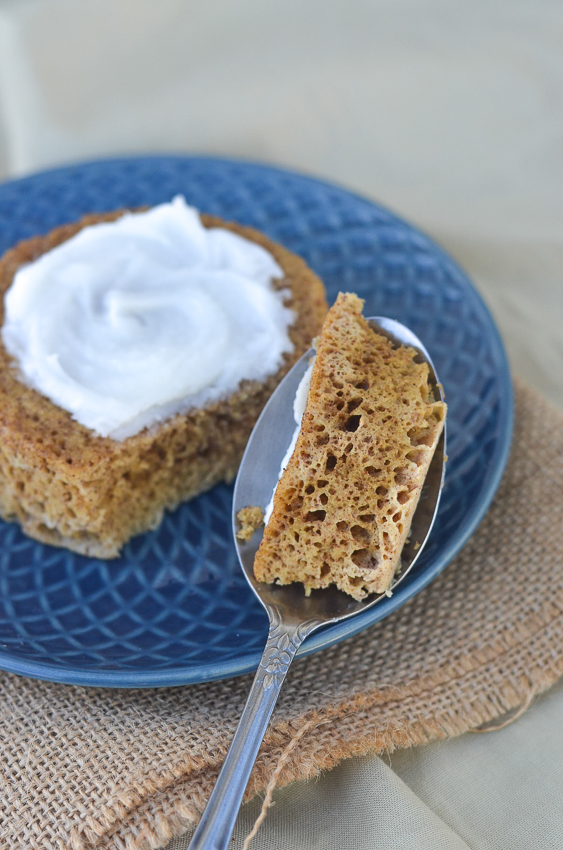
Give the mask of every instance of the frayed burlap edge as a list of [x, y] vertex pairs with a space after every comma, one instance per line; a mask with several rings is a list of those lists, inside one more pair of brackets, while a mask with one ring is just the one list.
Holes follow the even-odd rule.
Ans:
[[[258, 794], [271, 799], [271, 792], [292, 782], [307, 780], [335, 767], [344, 759], [369, 754], [379, 754], [457, 736], [472, 731], [531, 704], [535, 697], [553, 685], [563, 674], [563, 658], [557, 663], [546, 667], [540, 664], [517, 682], [510, 675], [500, 682], [494, 693], [480, 695], [462, 711], [447, 707], [434, 717], [405, 722], [400, 719], [401, 694], [383, 703], [378, 695], [358, 697], [323, 712], [310, 711], [298, 725], [281, 723], [265, 738], [264, 747], [270, 754], [257, 763], [245, 796], [245, 803]], [[185, 834], [197, 823], [217, 777], [217, 769], [208, 769], [190, 777], [186, 785], [175, 785], [178, 798], [164, 814], [168, 795], [161, 792], [138, 809], [137, 815], [148, 822], [135, 839], [127, 840], [127, 824], [119, 824], [127, 850], [156, 850], [165, 846], [172, 838]], [[106, 837], [116, 822], [112, 817], [99, 822]], [[85, 850], [93, 845], [80, 841], [72, 845], [72, 850]], [[453, 675], [453, 680], [462, 681], [470, 671], [463, 671], [459, 676]], [[537, 637], [537, 632], [529, 631], [530, 640]], [[131, 818], [132, 810], [123, 810], [123, 814]], [[199, 792], [190, 798], [194, 784]], [[563, 630], [563, 613], [558, 619]], [[391, 715], [397, 710], [399, 715], [395, 720]], [[549, 653], [549, 644], [542, 648]], [[416, 697], [425, 697], [422, 690]]]

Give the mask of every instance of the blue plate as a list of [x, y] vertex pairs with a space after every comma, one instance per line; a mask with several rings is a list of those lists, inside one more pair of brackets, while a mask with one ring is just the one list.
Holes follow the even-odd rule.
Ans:
[[[365, 314], [391, 316], [410, 326], [428, 348], [443, 382], [449, 404], [447, 477], [436, 525], [422, 557], [394, 595], [354, 619], [324, 629], [306, 642], [303, 655], [321, 649], [356, 633], [391, 613], [436, 576], [460, 549], [483, 516], [500, 481], [509, 451], [512, 419], [511, 383], [504, 350], [491, 316], [465, 275], [430, 239], [383, 208], [332, 185], [278, 169], [236, 161], [181, 157], [145, 157], [93, 162], [47, 172], [0, 185], [0, 253], [20, 240], [92, 212], [164, 202], [179, 192], [201, 210], [257, 227], [305, 258], [325, 282], [330, 303], [340, 290], [354, 291], [366, 300]], [[240, 571], [230, 533], [231, 487], [221, 485], [166, 517], [158, 530], [132, 539], [118, 560], [101, 561], [37, 543], [24, 536], [16, 524], [0, 523], [0, 668], [38, 678], [83, 685], [142, 687], [200, 682], [249, 672], [257, 666], [267, 634], [267, 619]]]

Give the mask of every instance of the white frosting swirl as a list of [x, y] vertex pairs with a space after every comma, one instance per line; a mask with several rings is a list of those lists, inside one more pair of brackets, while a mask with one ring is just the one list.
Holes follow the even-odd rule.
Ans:
[[271, 282], [284, 274], [271, 255], [259, 245], [223, 228], [204, 228], [197, 212], [180, 196], [171, 201], [143, 213], [127, 214], [113, 222], [92, 225], [19, 270], [5, 296], [5, 322], [1, 334], [6, 349], [17, 360], [24, 380], [95, 433], [121, 440], [178, 412], [205, 405], [233, 393], [243, 379], [263, 380], [280, 368], [283, 353], [294, 349], [287, 332], [295, 316], [283, 303], [288, 291], [275, 291]]
[[271, 517], [274, 506], [274, 499], [278, 484], [293, 454], [301, 428], [303, 416], [305, 411], [309, 393], [314, 363], [314, 357], [313, 357], [297, 388], [293, 404], [293, 412], [296, 425], [291, 441], [281, 462], [279, 475], [270, 500], [264, 511], [263, 523], [266, 527]]

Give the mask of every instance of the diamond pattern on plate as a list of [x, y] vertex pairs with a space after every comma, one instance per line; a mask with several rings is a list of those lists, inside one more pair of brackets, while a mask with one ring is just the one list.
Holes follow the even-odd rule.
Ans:
[[[258, 227], [304, 257], [324, 280], [331, 303], [339, 290], [353, 290], [366, 300], [365, 315], [388, 315], [409, 325], [428, 347], [442, 379], [450, 406], [447, 480], [436, 528], [418, 566], [394, 596], [393, 607], [409, 595], [409, 587], [422, 575], [444, 565], [477, 522], [490, 499], [505, 460], [510, 431], [510, 394], [504, 354], [488, 312], [459, 268], [426, 237], [382, 208], [340, 189], [284, 171], [239, 162], [179, 157], [148, 157], [89, 163], [47, 172], [0, 186], [0, 253], [18, 241], [90, 212], [157, 204], [181, 193], [199, 209]], [[231, 488], [222, 485], [166, 516], [160, 528], [130, 541], [119, 559], [105, 562], [29, 541], [14, 524], [0, 523], [0, 666], [17, 672], [69, 682], [109, 685], [162, 685], [201, 680], [243, 672], [255, 666], [266, 637], [266, 617], [242, 576], [230, 534]], [[315, 640], [320, 645], [346, 635], [333, 626]], [[372, 610], [369, 623], [385, 615], [391, 606], [386, 599]]]

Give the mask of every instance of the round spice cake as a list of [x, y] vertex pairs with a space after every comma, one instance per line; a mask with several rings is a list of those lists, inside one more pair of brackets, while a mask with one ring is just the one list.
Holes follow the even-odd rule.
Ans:
[[[293, 311], [294, 319], [287, 332], [293, 349], [284, 353], [280, 367], [263, 380], [242, 380], [233, 393], [200, 407], [174, 414], [164, 421], [123, 439], [103, 436], [77, 421], [71, 414], [29, 385], [18, 371], [18, 364], [0, 341], [0, 516], [9, 521], [18, 521], [29, 536], [46, 543], [65, 547], [82, 554], [103, 558], [116, 557], [124, 543], [135, 534], [157, 527], [166, 509], [171, 509], [220, 482], [233, 479], [253, 426], [270, 394], [294, 362], [306, 351], [321, 328], [327, 309], [323, 284], [303, 260], [254, 229], [202, 214], [200, 219], [205, 228], [223, 228], [266, 249], [281, 269], [284, 277], [272, 281], [273, 288], [288, 293], [283, 305]], [[6, 253], [0, 261], [0, 325], [4, 325], [4, 298], [18, 270], [75, 236], [86, 226], [115, 221], [129, 211], [121, 210], [110, 213], [90, 215], [73, 224], [58, 227], [46, 235], [24, 240]]]

